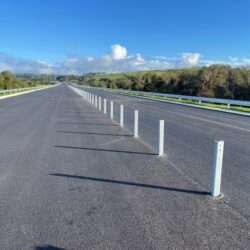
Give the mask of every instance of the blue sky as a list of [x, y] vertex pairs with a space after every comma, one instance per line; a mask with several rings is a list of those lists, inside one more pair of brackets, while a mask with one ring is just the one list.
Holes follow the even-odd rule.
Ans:
[[17, 72], [52, 73], [74, 73], [79, 74], [90, 71], [105, 71], [109, 72], [151, 69], [159, 69], [199, 65], [208, 65], [212, 63], [228, 63], [234, 66], [250, 64], [250, 1], [244, 0], [239, 1], [213, 0], [206, 1], [190, 0], [123, 0], [84, 0], [80, 1], [76, 0], [67, 1], [51, 0], [35, 1], [27, 0], [17, 1], [9, 0], [1, 3], [0, 26], [0, 70], [8, 69]]

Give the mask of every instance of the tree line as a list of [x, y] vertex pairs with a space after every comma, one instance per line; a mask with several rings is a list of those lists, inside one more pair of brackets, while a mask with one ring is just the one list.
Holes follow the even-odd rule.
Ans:
[[119, 74], [98, 74], [92, 73], [84, 75], [75, 79], [78, 83], [97, 87], [118, 88], [154, 92], [159, 92], [164, 93], [197, 96], [224, 98], [242, 100], [250, 100], [250, 69], [242, 67], [233, 68], [228, 65], [212, 65], [208, 67], [203, 67], [180, 69], [171, 69], [163, 71], [153, 71]]
[[0, 89], [20, 88], [36, 86], [38, 84], [52, 84], [56, 81], [65, 81], [97, 87], [130, 89], [142, 91], [155, 92], [196, 96], [223, 98], [242, 100], [250, 100], [250, 68], [240, 67], [234, 68], [228, 65], [212, 65], [208, 67], [199, 67], [179, 69], [172, 69], [161, 71], [154, 71], [132, 72], [111, 74], [99, 73], [91, 73], [80, 75], [42, 75], [22, 74], [16, 75], [16, 76], [9, 71], [4, 71], [0, 73]]
[[24, 80], [19, 79], [13, 74], [9, 71], [4, 71], [0, 73], [0, 89], [11, 89], [20, 88], [31, 87], [36, 86], [36, 83]]
[[51, 84], [55, 83], [56, 76], [50, 75], [39, 75], [25, 74], [21, 74], [15, 75], [9, 71], [2, 71], [0, 74], [0, 89], [14, 89], [19, 88], [34, 87], [40, 84], [44, 85], [45, 84]]

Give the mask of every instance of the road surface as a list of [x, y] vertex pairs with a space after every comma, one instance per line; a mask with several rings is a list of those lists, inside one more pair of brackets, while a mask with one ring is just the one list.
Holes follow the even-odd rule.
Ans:
[[[156, 156], [150, 147], [130, 136], [129, 132], [112, 123], [109, 118], [93, 108], [65, 85], [0, 101], [0, 243], [1, 249], [174, 249], [246, 249], [249, 245], [249, 220], [224, 199], [217, 200], [208, 195], [207, 188], [192, 178], [180, 167]], [[179, 135], [187, 136], [182, 144], [188, 145], [190, 141], [189, 134], [193, 129], [186, 118], [186, 131], [179, 131]], [[168, 128], [175, 123], [176, 130], [178, 122], [168, 113]], [[136, 105], [142, 109], [143, 101], [132, 100], [127, 104]], [[239, 133], [244, 133], [238, 139], [245, 143], [247, 134], [240, 129]], [[191, 155], [185, 163], [195, 161], [197, 155]], [[157, 107], [148, 103], [149, 114]], [[205, 133], [204, 141], [209, 130], [205, 127], [200, 131]], [[173, 137], [168, 133], [168, 143], [173, 142]], [[240, 182], [236, 189], [248, 185]], [[145, 132], [149, 127], [144, 123]], [[127, 97], [115, 96], [119, 98], [129, 99]], [[175, 107], [164, 104], [170, 109]], [[196, 145], [197, 151], [200, 145]]]

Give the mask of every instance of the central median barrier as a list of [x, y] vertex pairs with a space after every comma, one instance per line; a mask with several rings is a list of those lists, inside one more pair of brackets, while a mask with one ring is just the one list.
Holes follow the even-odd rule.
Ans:
[[[107, 104], [109, 100], [110, 106], [110, 119], [119, 124], [120, 127], [124, 127], [124, 105], [120, 104], [118, 108], [119, 112], [119, 123], [115, 120], [114, 115], [114, 101], [103, 98], [85, 90], [74, 87], [75, 86], [68, 85], [69, 89], [70, 88], [79, 95], [86, 101], [95, 108], [107, 115]], [[211, 174], [210, 189], [210, 195], [217, 197], [221, 196], [221, 181], [223, 160], [224, 146], [224, 141], [220, 140], [215, 140], [214, 149], [214, 153], [211, 152], [212, 158]], [[165, 153], [165, 140], [164, 142], [165, 134], [165, 121], [158, 119], [158, 127], [157, 144], [154, 148], [155, 154], [164, 159]], [[140, 134], [139, 129], [139, 110], [133, 110], [134, 115], [133, 120], [133, 137], [138, 138]], [[103, 105], [101, 104], [103, 100]]]

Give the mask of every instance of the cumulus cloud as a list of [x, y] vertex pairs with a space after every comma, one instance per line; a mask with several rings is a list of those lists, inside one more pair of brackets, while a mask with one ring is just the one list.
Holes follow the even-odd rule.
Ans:
[[44, 61], [31, 59], [26, 59], [11, 56], [5, 53], [0, 53], [0, 71], [6, 70], [10, 70], [16, 73], [54, 74], [77, 74], [77, 75], [90, 72], [105, 72], [110, 73], [131, 71], [154, 70], [161, 70], [179, 67], [186, 67], [198, 65], [204, 65], [208, 66], [215, 63], [227, 63], [233, 66], [250, 65], [250, 59], [246, 58], [241, 59], [236, 57], [230, 57], [225, 61], [203, 59], [203, 56], [199, 53], [186, 52], [177, 57], [156, 56], [152, 58], [144, 58], [142, 54], [129, 55], [127, 50], [123, 45], [115, 44], [111, 46], [110, 53], [98, 57], [86, 56], [69, 56], [64, 59], [51, 64]]
[[183, 53], [182, 56], [182, 61], [183, 65], [188, 66], [194, 66], [198, 64], [201, 58], [201, 54], [199, 53]]
[[165, 69], [169, 67], [169, 63], [165, 61], [159, 60], [145, 60], [141, 54], [129, 55], [127, 54], [127, 50], [125, 47], [118, 44], [111, 45], [110, 53], [98, 57], [86, 56], [88, 57], [80, 56], [71, 56], [64, 59], [56, 62], [53, 64], [49, 64], [45, 62], [40, 60], [24, 59], [16, 57], [11, 56], [4, 53], [0, 53], [0, 71], [5, 70], [10, 70], [16, 73], [31, 73], [42, 74], [40, 73], [49, 74], [53, 73], [58, 74], [79, 74], [91, 72], [105, 72], [110, 73], [114, 72], [131, 71], [148, 70], [161, 69]]
[[113, 45], [111, 47], [112, 51], [111, 53], [112, 57], [114, 60], [118, 60], [125, 59], [127, 56], [127, 49], [124, 47], [118, 44]]

